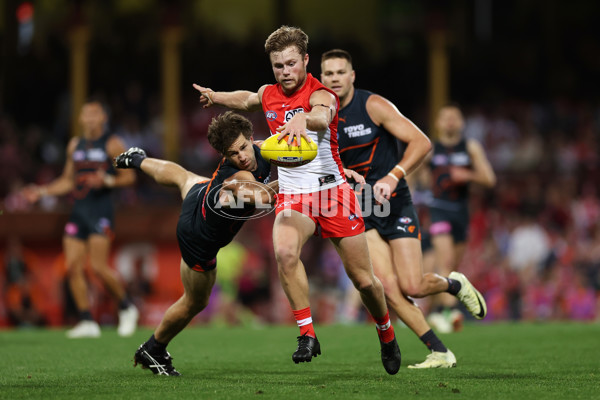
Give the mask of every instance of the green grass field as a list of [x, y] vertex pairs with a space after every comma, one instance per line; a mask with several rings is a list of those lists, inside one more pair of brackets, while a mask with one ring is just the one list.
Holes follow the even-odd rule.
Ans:
[[403, 357], [403, 366], [396, 376], [388, 376], [381, 365], [375, 328], [371, 325], [345, 326], [316, 326], [323, 354], [309, 363], [296, 365], [290, 360], [298, 330], [292, 326], [255, 328], [194, 327], [184, 330], [169, 346], [176, 368], [184, 375], [178, 378], [153, 376], [148, 370], [132, 367], [132, 356], [138, 345], [151, 334], [150, 330], [140, 330], [131, 338], [119, 338], [114, 329], [105, 328], [101, 339], [67, 340], [61, 330], [0, 331], [0, 399], [55, 398], [59, 399], [120, 398], [192, 399], [392, 399], [396, 398], [445, 399], [600, 399], [600, 365], [598, 348], [600, 325], [568, 323], [534, 324], [467, 324], [463, 332], [440, 336], [458, 357], [458, 368], [442, 370], [409, 370], [405, 366], [424, 360], [427, 350], [408, 329], [398, 328], [397, 335]]

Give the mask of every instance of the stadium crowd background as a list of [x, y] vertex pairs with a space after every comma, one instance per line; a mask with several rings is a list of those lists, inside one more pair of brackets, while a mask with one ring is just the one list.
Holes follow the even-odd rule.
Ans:
[[[445, 2], [441, 1], [332, 1], [322, 7], [318, 1], [227, 1], [165, 2], [156, 0], [27, 2], [6, 0], [0, 13], [0, 41], [2, 45], [0, 115], [0, 325], [64, 325], [74, 320], [73, 304], [65, 289], [60, 245], [62, 228], [68, 214], [71, 198], [45, 198], [39, 205], [29, 206], [17, 192], [27, 183], [46, 183], [62, 172], [65, 147], [71, 132], [71, 94], [69, 90], [69, 28], [84, 21], [90, 28], [88, 93], [103, 98], [109, 109], [111, 129], [125, 140], [127, 146], [142, 146], [152, 157], [166, 157], [159, 55], [161, 27], [179, 25], [184, 33], [180, 45], [181, 73], [178, 162], [197, 173], [210, 176], [219, 159], [206, 140], [206, 129], [212, 117], [224, 109], [200, 109], [192, 83], [197, 82], [223, 91], [241, 87], [256, 91], [258, 83], [272, 81], [262, 42], [270, 30], [284, 23], [303, 27], [309, 35], [309, 72], [318, 77], [320, 53], [337, 46], [353, 53], [358, 87], [378, 92], [389, 99], [430, 136], [434, 137], [428, 100], [428, 39], [432, 31], [443, 31], [448, 39], [449, 69], [449, 99], [460, 102], [466, 117], [466, 135], [481, 140], [499, 180], [494, 190], [472, 189], [470, 245], [460, 268], [488, 299], [489, 320], [599, 320], [600, 312], [600, 81], [596, 78], [600, 65], [600, 28], [592, 18], [600, 12], [596, 2], [510, 1]], [[177, 192], [162, 188], [139, 175], [136, 187], [118, 191], [117, 235], [112, 259], [144, 315], [142, 322], [154, 326], [168, 305], [179, 295], [178, 255], [173, 233], [180, 202]], [[219, 261], [219, 283], [210, 306], [197, 320], [217, 320], [231, 323], [284, 322], [289, 314], [278, 282], [271, 244], [272, 215], [249, 222]], [[303, 257], [312, 283], [315, 318], [321, 322], [360, 320], [361, 311], [354, 308], [352, 289], [333, 248], [325, 241], [310, 241]], [[94, 309], [101, 322], [114, 323], [114, 310], [97, 284]], [[268, 135], [261, 113], [248, 114], [260, 139]], [[419, 189], [412, 194], [417, 203], [424, 195]]]

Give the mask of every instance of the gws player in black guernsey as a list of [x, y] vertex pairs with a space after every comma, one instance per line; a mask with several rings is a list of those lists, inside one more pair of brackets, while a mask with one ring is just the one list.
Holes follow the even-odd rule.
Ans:
[[79, 314], [80, 321], [71, 329], [67, 331], [67, 338], [96, 338], [101, 336], [100, 326], [92, 317], [84, 267], [89, 256], [90, 265], [105, 287], [118, 303], [119, 309], [119, 324], [117, 330], [118, 334], [125, 337], [133, 335], [137, 326], [138, 310], [128, 299], [124, 288], [114, 270], [109, 267], [110, 246], [113, 236], [113, 226], [114, 216], [112, 192], [114, 188], [128, 186], [135, 182], [135, 174], [131, 171], [115, 171], [111, 162], [112, 158], [125, 150], [124, 146], [120, 138], [106, 130], [108, 118], [103, 105], [98, 100], [89, 100], [82, 106], [79, 116], [82, 134], [71, 138], [67, 147], [67, 158], [61, 176], [49, 183], [41, 186], [28, 186], [23, 192], [29, 201], [34, 202], [43, 196], [58, 196], [70, 193], [75, 200], [69, 219], [64, 229], [63, 244], [69, 287]]
[[180, 271], [185, 293], [166, 312], [154, 334], [134, 354], [134, 365], [141, 364], [142, 368], [149, 368], [154, 374], [176, 376], [181, 374], [173, 368], [171, 355], [166, 351], [167, 344], [200, 312], [207, 306], [216, 275], [216, 256], [219, 250], [230, 242], [241, 228], [246, 218], [254, 212], [258, 204], [268, 205], [272, 203], [278, 190], [277, 181], [269, 183], [270, 165], [260, 155], [260, 149], [252, 141], [252, 123], [238, 114], [227, 112], [213, 119], [208, 129], [208, 139], [211, 145], [224, 156], [211, 179], [199, 176], [172, 162], [146, 157], [144, 150], [133, 148], [115, 158], [117, 168], [137, 168], [154, 178], [159, 184], [179, 187], [183, 201], [181, 212], [177, 227], [177, 238], [182, 256]]
[[[459, 266], [464, 253], [468, 236], [469, 214], [468, 210], [469, 194], [469, 186], [471, 182], [490, 188], [495, 185], [496, 177], [481, 145], [478, 141], [465, 138], [463, 134], [464, 122], [462, 113], [459, 107], [450, 103], [439, 110], [436, 121], [438, 137], [434, 144], [434, 152], [428, 156], [429, 168], [420, 168], [421, 179], [429, 182], [433, 196], [429, 208], [431, 221], [430, 232], [435, 258], [435, 266], [440, 274], [446, 274]], [[460, 327], [462, 315], [457, 308], [457, 303], [454, 297], [442, 294], [431, 299], [438, 304], [437, 310], [429, 315], [429, 321], [441, 331], [452, 331]]]
[[[338, 128], [340, 155], [345, 167], [359, 173], [362, 177], [346, 173], [359, 182], [363, 176], [373, 193], [363, 191], [362, 200], [368, 245], [376, 275], [382, 281], [388, 303], [406, 325], [410, 327], [431, 351], [426, 360], [408, 368], [427, 368], [452, 367], [456, 365], [456, 358], [444, 345], [430, 328], [421, 311], [407, 296], [419, 298], [447, 291], [460, 298], [474, 315], [486, 314], [480, 303], [483, 299], [462, 274], [454, 273], [448, 279], [432, 273], [423, 274], [419, 221], [413, 207], [409, 190], [404, 178], [421, 163], [431, 148], [430, 140], [389, 101], [382, 97], [367, 91], [354, 88], [355, 75], [350, 54], [343, 50], [331, 50], [323, 54], [321, 65], [321, 79], [324, 85], [334, 90], [340, 99], [339, 123]], [[389, 215], [377, 215], [375, 208], [377, 203], [389, 202]], [[398, 148], [398, 139], [406, 145], [402, 155]]]

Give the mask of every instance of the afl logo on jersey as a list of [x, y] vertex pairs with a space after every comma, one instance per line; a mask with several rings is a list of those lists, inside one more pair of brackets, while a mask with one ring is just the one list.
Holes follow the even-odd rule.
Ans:
[[270, 110], [265, 113], [266, 120], [272, 121], [276, 119], [277, 117], [277, 113], [274, 111]]
[[295, 114], [300, 112], [303, 113], [305, 109], [301, 108], [297, 108], [297, 109], [286, 111], [285, 114], [284, 122], [288, 122]]

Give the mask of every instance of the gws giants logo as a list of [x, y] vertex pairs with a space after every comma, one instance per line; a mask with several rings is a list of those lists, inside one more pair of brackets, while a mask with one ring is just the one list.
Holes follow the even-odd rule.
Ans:
[[276, 119], [277, 117], [277, 113], [274, 111], [270, 110], [265, 113], [266, 120], [272, 121]]
[[296, 108], [298, 109], [290, 110], [285, 112], [284, 121], [284, 122], [288, 122], [296, 113], [303, 113], [305, 109], [301, 108]]
[[[249, 189], [234, 196], [231, 190], [226, 188], [227, 184], [218, 185], [211, 189], [207, 195], [206, 205], [212, 211], [222, 217], [235, 220], [246, 220], [259, 218], [268, 214], [275, 210], [274, 206], [267, 202], [263, 202], [259, 196], [254, 196], [252, 192], [262, 194], [267, 194], [271, 197], [275, 197], [277, 193], [275, 190], [256, 181], [239, 181], [246, 184]], [[255, 211], [250, 215], [251, 210], [245, 209], [254, 201]]]

